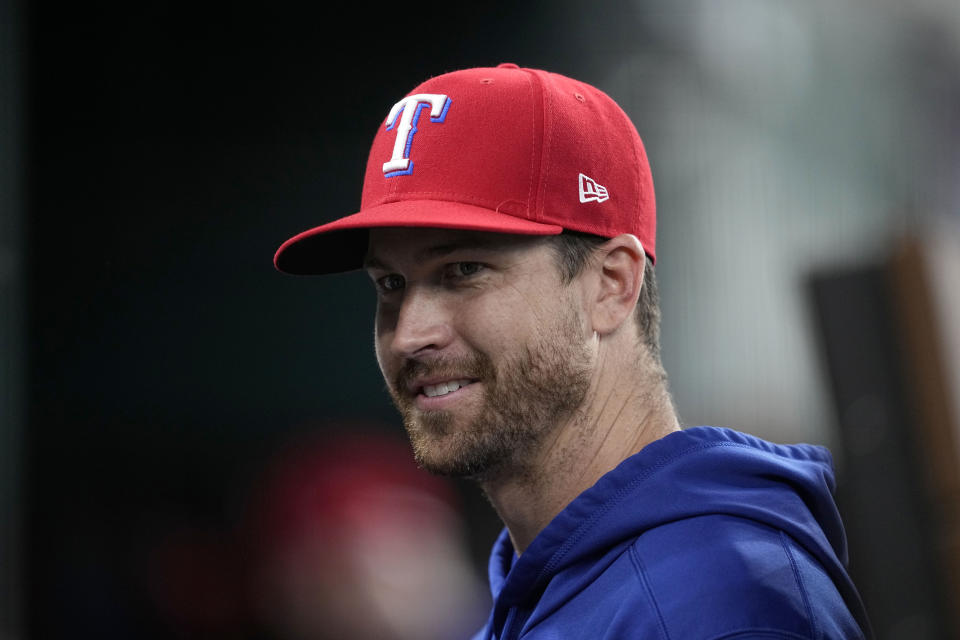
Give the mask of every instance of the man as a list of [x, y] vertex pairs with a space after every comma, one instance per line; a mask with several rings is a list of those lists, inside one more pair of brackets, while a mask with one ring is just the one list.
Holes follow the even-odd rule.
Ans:
[[295, 236], [279, 247], [274, 264], [284, 272], [319, 274], [366, 268], [377, 290], [376, 353], [389, 390], [404, 419], [419, 464], [432, 472], [475, 478], [506, 525], [489, 561], [494, 607], [478, 638], [676, 638], [863, 638], [868, 626], [857, 593], [846, 573], [843, 529], [831, 495], [833, 480], [829, 452], [818, 447], [774, 445], [735, 431], [706, 427], [680, 430], [659, 358], [653, 182], [642, 142], [625, 113], [602, 91], [563, 76], [510, 65], [450, 73], [428, 80], [386, 111], [369, 156], [360, 212]]

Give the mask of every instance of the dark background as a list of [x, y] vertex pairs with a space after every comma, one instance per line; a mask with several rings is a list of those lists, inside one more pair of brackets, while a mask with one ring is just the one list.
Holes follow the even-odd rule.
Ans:
[[[253, 627], [231, 627], [212, 594], [227, 590], [231, 554], [215, 542], [229, 539], [244, 517], [245, 502], [266, 461], [296, 437], [359, 422], [388, 434], [402, 433], [378, 372], [372, 349], [373, 292], [361, 273], [319, 278], [282, 276], [271, 266], [275, 249], [292, 234], [356, 210], [369, 142], [391, 105], [425, 78], [455, 69], [509, 62], [561, 72], [605, 88], [634, 118], [653, 161], [659, 211], [658, 268], [664, 307], [664, 356], [682, 418], [732, 426], [778, 441], [808, 440], [833, 446], [841, 482], [852, 469], [869, 489], [871, 472], [888, 470], [848, 457], [820, 360], [804, 282], [810, 274], [876, 257], [892, 233], [920, 226], [929, 214], [959, 212], [960, 129], [960, 15], [951, 23], [942, 4], [919, 1], [904, 7], [863, 1], [848, 6], [743, 0], [725, 5], [667, 0], [450, 3], [285, 3], [65, 2], [0, 0], [0, 83], [1, 309], [0, 427], [0, 597], [9, 594], [0, 627], [27, 638], [253, 637]], [[184, 532], [212, 543], [185, 578], [210, 615], [204, 635], [157, 604], [155, 554]], [[475, 487], [459, 483], [470, 554], [480, 575], [499, 523]], [[890, 611], [890, 627], [911, 638], [936, 637], [921, 608]], [[866, 517], [847, 529], [868, 539], [877, 531]], [[854, 549], [854, 577], [876, 560]], [[866, 492], [881, 513], [905, 513]], [[864, 373], [864, 362], [850, 355], [852, 379]]]

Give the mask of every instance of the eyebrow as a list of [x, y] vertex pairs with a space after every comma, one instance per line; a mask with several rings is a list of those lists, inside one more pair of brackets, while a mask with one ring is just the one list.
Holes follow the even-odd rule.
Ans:
[[384, 263], [375, 257], [371, 256], [367, 256], [364, 260], [362, 268], [366, 270], [372, 269], [389, 270], [389, 267]]
[[[417, 252], [413, 259], [417, 262], [422, 262], [429, 259], [446, 256], [459, 250], [478, 249], [488, 249], [498, 243], [497, 239], [478, 236], [472, 236], [457, 241], [425, 247]], [[363, 269], [374, 269], [391, 270], [387, 264], [375, 256], [369, 255], [364, 259]]]

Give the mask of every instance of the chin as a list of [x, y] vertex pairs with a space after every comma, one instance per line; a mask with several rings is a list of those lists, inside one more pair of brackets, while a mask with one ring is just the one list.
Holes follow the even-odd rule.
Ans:
[[448, 476], [469, 478], [484, 474], [497, 461], [497, 453], [484, 445], [472, 432], [457, 430], [447, 423], [443, 429], [438, 429], [436, 424], [426, 425], [418, 422], [414, 424], [406, 423], [417, 465], [433, 474]]

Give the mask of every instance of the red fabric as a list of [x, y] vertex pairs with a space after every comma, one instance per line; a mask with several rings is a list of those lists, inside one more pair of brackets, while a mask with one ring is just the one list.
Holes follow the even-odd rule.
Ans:
[[[283, 244], [274, 258], [278, 269], [293, 273], [324, 273], [359, 268], [362, 238], [322, 237], [333, 231], [381, 226], [420, 226], [548, 235], [568, 229], [610, 237], [626, 232], [637, 235], [651, 259], [655, 260], [655, 199], [652, 179], [644, 147], [631, 121], [614, 101], [594, 87], [557, 74], [505, 64], [495, 68], [467, 69], [428, 79], [408, 94], [444, 94], [451, 100], [442, 122], [431, 121], [429, 108], [422, 109], [407, 155], [414, 166], [408, 175], [385, 176], [382, 165], [392, 157], [399, 126], [387, 130], [387, 108], [372, 145], [366, 170], [360, 213], [301, 233]], [[578, 176], [582, 173], [606, 189], [610, 197], [604, 201], [580, 202]]]
[[[391, 507], [372, 500], [388, 490], [402, 490], [431, 497], [453, 509], [456, 502], [455, 494], [446, 481], [419, 469], [414, 462], [408, 445], [396, 439], [360, 432], [297, 442], [274, 460], [252, 503], [250, 526], [254, 535], [267, 551], [281, 548], [301, 535], [332, 536], [366, 526], [376, 526], [381, 511]], [[438, 517], [428, 501], [425, 508], [415, 513], [419, 519]], [[397, 505], [396, 509], [409, 509], [409, 505]]]

